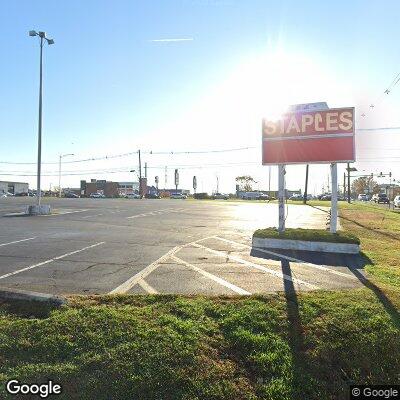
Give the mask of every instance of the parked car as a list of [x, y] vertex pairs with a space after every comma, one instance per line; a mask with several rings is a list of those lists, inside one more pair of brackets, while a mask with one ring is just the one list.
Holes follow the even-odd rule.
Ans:
[[158, 199], [162, 198], [157, 194], [153, 193], [149, 193], [145, 195], [145, 198], [150, 199]]
[[90, 198], [105, 198], [105, 195], [100, 193], [91, 193], [90, 196]]
[[389, 199], [385, 193], [377, 193], [379, 194], [374, 194], [371, 200], [372, 201], [378, 204], [380, 203], [389, 204]]
[[270, 199], [269, 196], [261, 192], [245, 192], [242, 197], [242, 199], [247, 200], [268, 200]]
[[260, 193], [258, 200], [266, 200], [266, 201], [270, 200], [270, 196], [266, 194], [262, 193]]
[[292, 200], [299, 201], [303, 200], [304, 196], [300, 194], [293, 194], [290, 198], [289, 196], [289, 200]]
[[67, 198], [78, 198], [81, 197], [76, 194], [72, 192], [68, 192], [66, 193], [65, 193], [64, 197]]
[[19, 192], [14, 195], [17, 197], [21, 197], [28, 196], [28, 192]]
[[395, 197], [393, 203], [395, 209], [397, 207], [400, 208], [400, 195], [399, 195]]
[[320, 195], [318, 197], [319, 200], [327, 201], [331, 201], [331, 194], [327, 193], [326, 194]]
[[359, 194], [358, 196], [358, 200], [361, 201], [367, 201], [367, 197], [366, 194]]
[[187, 197], [187, 196], [181, 193], [172, 193], [170, 197], [172, 199], [186, 199]]
[[130, 194], [126, 194], [124, 197], [128, 199], [139, 199], [141, 198], [139, 194], [135, 193], [128, 193]]
[[221, 199], [226, 200], [230, 197], [228, 195], [220, 193], [216, 193], [214, 194], [213, 194], [211, 198], [214, 199]]

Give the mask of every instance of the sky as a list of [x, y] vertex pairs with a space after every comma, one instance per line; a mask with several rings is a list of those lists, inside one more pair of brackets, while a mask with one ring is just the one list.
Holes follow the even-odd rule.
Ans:
[[[167, 1], [102, 0], [33, 2], [20, 0], [0, 3], [2, 61], [0, 65], [0, 180], [29, 182], [31, 188], [36, 188], [36, 176], [39, 64], [39, 38], [28, 37], [28, 30], [46, 31], [56, 44], [44, 48], [42, 188], [58, 186], [58, 162], [60, 154], [74, 154], [63, 158], [62, 187], [79, 187], [79, 179], [138, 180], [132, 171], [138, 169], [137, 149], [141, 149], [143, 163], [147, 162], [149, 184], [159, 175], [160, 187], [173, 187], [173, 171], [179, 168], [181, 188], [191, 189], [193, 175], [197, 176], [199, 191], [235, 192], [235, 176], [250, 175], [256, 180], [255, 189], [268, 189], [271, 170], [271, 190], [277, 189], [277, 167], [261, 166], [261, 119], [279, 113], [291, 104], [326, 101], [330, 107], [356, 107], [356, 128], [373, 130], [356, 132], [356, 174], [390, 173], [400, 181], [400, 83], [384, 94], [400, 70], [398, 1], [339, 1], [331, 2], [311, 1], [193, 0]], [[329, 165], [311, 165], [309, 189], [315, 195], [328, 187]], [[286, 181], [288, 189], [299, 189], [304, 187], [305, 165], [287, 167]], [[345, 165], [338, 165], [340, 185]], [[389, 178], [379, 178], [378, 183], [385, 183]], [[384, 127], [399, 129], [379, 130]]]

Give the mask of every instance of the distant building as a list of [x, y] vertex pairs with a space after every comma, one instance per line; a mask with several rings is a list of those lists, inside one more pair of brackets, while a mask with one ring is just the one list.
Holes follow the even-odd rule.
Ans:
[[107, 197], [119, 197], [118, 183], [104, 180], [91, 179], [91, 181], [87, 182], [84, 180], [81, 181], [80, 190], [81, 188], [81, 196], [89, 197], [93, 193], [98, 193], [103, 194]]
[[119, 194], [123, 196], [124, 195], [128, 194], [139, 193], [139, 182], [118, 182], [118, 188]]
[[0, 181], [0, 194], [9, 193], [15, 194], [24, 193], [28, 193], [29, 189], [29, 184], [27, 183], [18, 182], [4, 181]]

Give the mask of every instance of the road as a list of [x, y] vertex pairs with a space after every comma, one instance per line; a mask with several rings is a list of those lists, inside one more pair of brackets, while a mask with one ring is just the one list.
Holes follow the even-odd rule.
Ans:
[[[44, 199], [51, 203], [54, 213], [49, 216], [21, 217], [8, 217], [4, 215], [22, 210], [27, 203], [33, 203], [33, 198], [0, 198], [0, 287], [14, 288], [56, 294], [153, 293], [169, 293], [223, 295], [262, 293], [284, 290], [288, 284], [297, 290], [345, 288], [358, 287], [360, 283], [346, 265], [334, 266], [305, 263], [300, 260], [294, 261], [268, 253], [251, 251], [251, 236], [255, 229], [276, 225], [278, 208], [276, 204], [217, 201], [176, 200], [90, 199]], [[300, 205], [289, 205], [288, 210], [287, 227], [325, 228], [326, 210]]]

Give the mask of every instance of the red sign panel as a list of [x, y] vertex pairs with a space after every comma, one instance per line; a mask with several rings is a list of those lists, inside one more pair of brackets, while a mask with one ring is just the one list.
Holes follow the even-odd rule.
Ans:
[[354, 108], [341, 108], [318, 111], [297, 111], [284, 114], [280, 120], [275, 121], [264, 119], [262, 126], [262, 150], [263, 164], [317, 163], [350, 162], [355, 161], [354, 131]]

